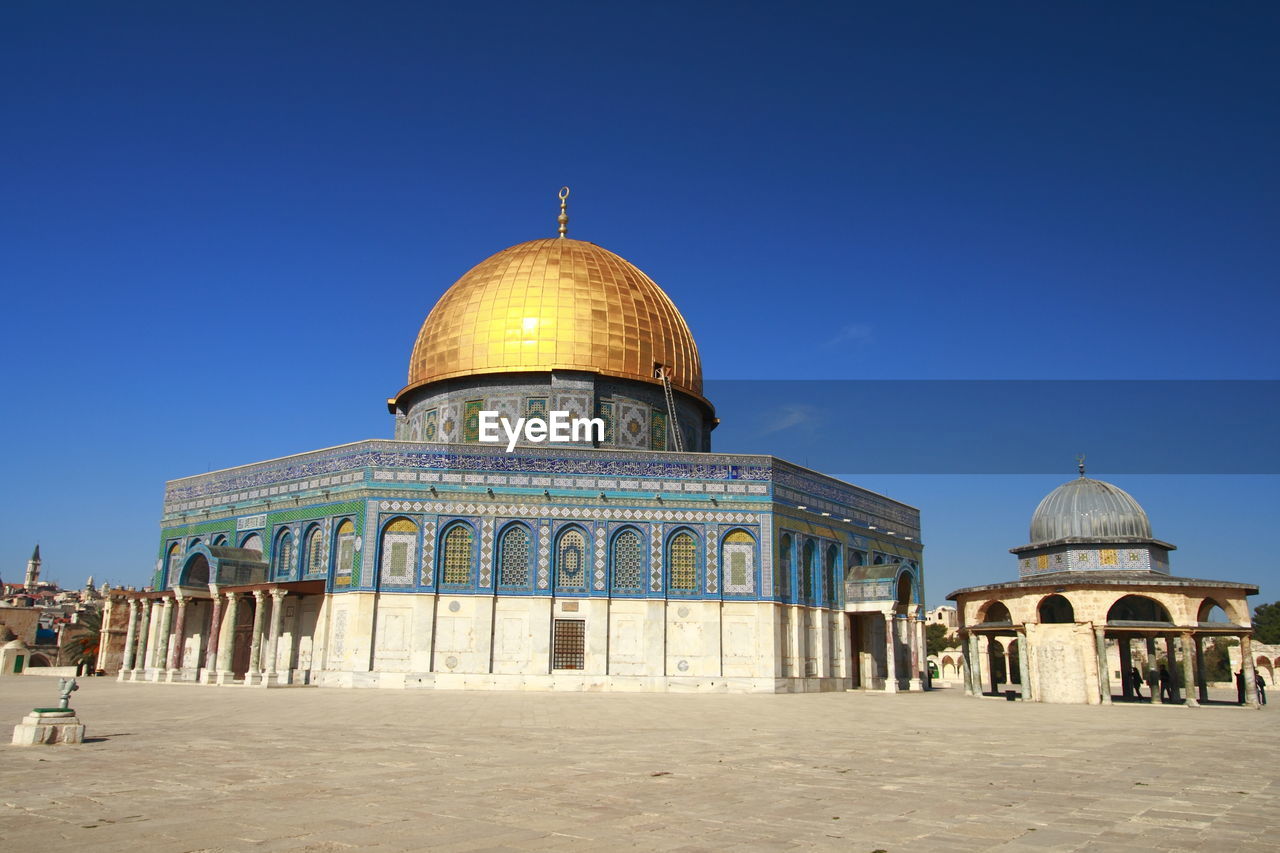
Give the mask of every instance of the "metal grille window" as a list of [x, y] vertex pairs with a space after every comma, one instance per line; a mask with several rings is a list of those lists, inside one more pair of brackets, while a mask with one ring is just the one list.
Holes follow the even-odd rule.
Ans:
[[779, 546], [779, 569], [776, 579], [777, 593], [784, 598], [789, 595], [792, 563], [793, 537], [789, 534], [783, 534], [780, 539]]
[[557, 586], [564, 588], [584, 588], [585, 582], [584, 561], [585, 541], [581, 532], [575, 529], [566, 531], [560, 537], [557, 552]]
[[472, 549], [473, 534], [470, 528], [463, 524], [458, 524], [448, 530], [445, 536], [443, 560], [443, 584], [460, 586], [469, 584], [471, 579]]
[[277, 542], [276, 571], [278, 575], [283, 575], [288, 573], [292, 567], [294, 560], [294, 544], [292, 534], [286, 530], [280, 536]]
[[841, 575], [838, 563], [839, 552], [836, 546], [832, 545], [827, 548], [826, 554], [827, 564], [826, 578], [828, 583], [827, 594], [828, 600], [831, 606], [837, 606], [839, 598], [838, 591], [841, 584]]
[[322, 532], [319, 527], [313, 527], [308, 534], [307, 545], [307, 574], [324, 574], [324, 553]]
[[813, 541], [807, 541], [804, 546], [802, 559], [799, 569], [799, 579], [800, 597], [803, 602], [812, 603], [814, 595], [814, 575], [816, 567], [816, 553]]
[[585, 663], [585, 622], [580, 620], [555, 619], [553, 626], [553, 647], [552, 668], [563, 670], [583, 670]]
[[500, 562], [499, 585], [509, 587], [528, 587], [530, 574], [530, 539], [528, 531], [520, 525], [512, 525], [502, 536], [500, 548]]
[[693, 536], [682, 531], [671, 539], [668, 549], [668, 572], [670, 588], [674, 591], [692, 592], [697, 590], [696, 545]]
[[753, 592], [755, 544], [754, 538], [744, 530], [735, 530], [724, 537], [723, 560], [726, 576], [726, 591], [730, 593], [744, 594]]
[[642, 545], [639, 534], [634, 530], [627, 529], [619, 534], [614, 543], [612, 573], [614, 592], [641, 592], [643, 581], [643, 568]]
[[337, 550], [337, 558], [335, 568], [335, 578], [340, 583], [349, 584], [353, 572], [354, 562], [355, 527], [350, 520], [343, 520], [339, 525], [336, 532]]

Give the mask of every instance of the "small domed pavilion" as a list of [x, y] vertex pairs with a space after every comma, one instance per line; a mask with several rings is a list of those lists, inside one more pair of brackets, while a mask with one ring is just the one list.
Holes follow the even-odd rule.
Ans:
[[[1249, 584], [1171, 576], [1168, 555], [1176, 546], [1155, 538], [1146, 512], [1133, 497], [1113, 484], [1086, 477], [1081, 463], [1079, 477], [1056, 488], [1041, 501], [1032, 518], [1029, 544], [1011, 550], [1019, 559], [1019, 580], [964, 588], [947, 595], [957, 603], [966, 662], [966, 693], [973, 695], [1012, 695], [1027, 701], [1099, 704], [1143, 698], [1157, 704], [1171, 701], [1193, 707], [1208, 699], [1204, 665], [1204, 638], [1237, 638], [1246, 664], [1243, 672], [1247, 704], [1257, 705], [1256, 682], [1250, 649], [1252, 630], [1247, 596], [1259, 591]], [[1169, 686], [1162, 697], [1161, 682]]]

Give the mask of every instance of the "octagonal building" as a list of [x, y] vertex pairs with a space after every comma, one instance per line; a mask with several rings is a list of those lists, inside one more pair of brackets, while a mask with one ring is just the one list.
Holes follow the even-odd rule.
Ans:
[[[412, 345], [406, 382], [387, 401], [395, 435], [168, 481], [152, 589], [114, 592], [104, 635], [104, 663], [124, 680], [255, 686], [315, 684], [352, 687], [789, 692], [860, 688], [893, 691], [923, 688], [923, 568], [918, 510], [908, 505], [774, 457], [711, 452], [716, 412], [704, 393], [701, 363], [693, 335], [671, 298], [639, 268], [604, 248], [565, 236], [562, 204], [561, 236], [517, 244], [482, 261], [442, 293]], [[514, 421], [558, 412], [600, 420], [600, 431], [573, 444], [520, 441], [513, 449], [479, 440], [485, 411]]]

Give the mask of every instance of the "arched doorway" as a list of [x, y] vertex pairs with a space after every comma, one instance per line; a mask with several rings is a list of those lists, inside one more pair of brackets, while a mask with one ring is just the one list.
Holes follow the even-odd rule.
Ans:
[[1075, 622], [1074, 609], [1069, 600], [1060, 594], [1053, 594], [1043, 598], [1038, 606], [1039, 622], [1047, 624], [1069, 624]]

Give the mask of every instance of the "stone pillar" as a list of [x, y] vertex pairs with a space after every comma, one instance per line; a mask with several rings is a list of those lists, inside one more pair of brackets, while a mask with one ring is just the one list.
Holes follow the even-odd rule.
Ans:
[[222, 611], [222, 595], [211, 586], [211, 607], [208, 631], [206, 642], [204, 670], [201, 674], [200, 679], [202, 683], [213, 683], [216, 679]]
[[144, 599], [139, 602], [139, 609], [140, 613], [137, 640], [137, 646], [134, 661], [134, 673], [133, 680], [138, 681], [144, 679], [147, 659], [150, 622], [150, 601]]
[[170, 643], [170, 633], [172, 620], [173, 600], [168, 597], [159, 601], [159, 617], [156, 634], [155, 651], [153, 662], [153, 667], [156, 672], [156, 680], [160, 681], [167, 668]]
[[896, 614], [894, 610], [884, 612], [886, 637], [886, 669], [885, 692], [897, 693], [899, 689], [898, 682], [897, 667]]
[[168, 665], [170, 682], [177, 679], [178, 674], [183, 667], [185, 660], [185, 649], [186, 617], [190, 599], [184, 598], [178, 598], [175, 603], [177, 611], [173, 640], [170, 650]]
[[1147, 660], [1147, 670], [1146, 675], [1148, 688], [1152, 695], [1151, 704], [1163, 704], [1158, 678], [1158, 671], [1156, 661], [1156, 643], [1154, 637], [1148, 636], [1146, 640]]
[[1196, 683], [1198, 698], [1201, 703], [1207, 703], [1208, 699], [1207, 676], [1204, 665], [1204, 660], [1203, 637], [1200, 635], [1195, 635], [1194, 639], [1195, 645], [1195, 669], [1197, 678]]
[[919, 672], [923, 690], [931, 688], [931, 677], [929, 673], [927, 657], [928, 657], [924, 618], [918, 614], [915, 623], [917, 655], [916, 664]]
[[1106, 705], [1112, 704], [1111, 686], [1105, 632], [1104, 628], [1095, 628], [1095, 636], [1098, 671], [1098, 684], [1100, 703]]
[[279, 676], [278, 667], [279, 641], [281, 634], [285, 599], [287, 593], [281, 589], [272, 589], [271, 594], [271, 619], [268, 646], [268, 657], [265, 668], [264, 685], [270, 685], [278, 682]]
[[1002, 654], [1004, 659], [1005, 671], [1005, 690], [1011, 689], [1013, 682], [1012, 678], [1013, 672], [1012, 659], [1012, 643], [1014, 638], [1004, 638], [1002, 648]]
[[1166, 662], [1166, 668], [1169, 678], [1169, 702], [1177, 702], [1181, 699], [1178, 683], [1179, 668], [1178, 668], [1174, 637], [1170, 635], [1165, 637]]
[[849, 640], [849, 625], [848, 614], [842, 611], [836, 610], [831, 614], [835, 624], [833, 641], [833, 676], [840, 678], [846, 682], [843, 687], [848, 688], [851, 684], [852, 672], [851, 668]]
[[969, 633], [966, 638], [966, 658], [965, 663], [967, 688], [970, 695], [977, 696], [982, 696], [980, 653], [980, 646], [978, 634]]
[[1245, 705], [1254, 708], [1260, 708], [1256, 679], [1255, 662], [1252, 650], [1252, 636], [1247, 634], [1240, 637], [1241, 660], [1245, 691]]
[[1017, 657], [1019, 665], [1020, 683], [1020, 697], [1022, 701], [1032, 701], [1031, 679], [1028, 666], [1029, 658], [1027, 650], [1025, 631], [1018, 634], [1016, 641], [1018, 646]]
[[234, 639], [238, 613], [239, 593], [225, 593], [226, 603], [223, 614], [221, 629], [219, 633], [219, 644], [217, 659], [217, 681], [219, 685], [234, 682], [233, 663]]
[[1122, 635], [1117, 639], [1119, 654], [1123, 697], [1127, 700], [1133, 699], [1135, 695], [1134, 686], [1132, 682], [1132, 668], [1131, 639], [1126, 635]]
[[252, 685], [259, 680], [261, 672], [261, 659], [264, 607], [266, 596], [264, 590], [253, 590], [252, 595], [254, 602], [254, 614], [251, 637], [251, 645], [249, 667], [245, 680], [247, 685]]
[[908, 690], [917, 692], [923, 690], [922, 679], [919, 664], [921, 651], [916, 628], [918, 605], [909, 605], [907, 609], [907, 615], [904, 627], [907, 632], [907, 642], [909, 662], [908, 667]]
[[120, 670], [117, 677], [119, 681], [128, 680], [127, 673], [131, 676], [131, 671], [133, 667], [137, 634], [137, 628], [138, 608], [136, 599], [130, 598], [128, 602], [128, 618], [125, 643]]
[[1190, 708], [1199, 707], [1200, 703], [1196, 698], [1196, 686], [1200, 683], [1198, 671], [1200, 660], [1198, 638], [1194, 642], [1191, 633], [1182, 633], [1182, 644], [1183, 648], [1182, 665], [1186, 704]]

